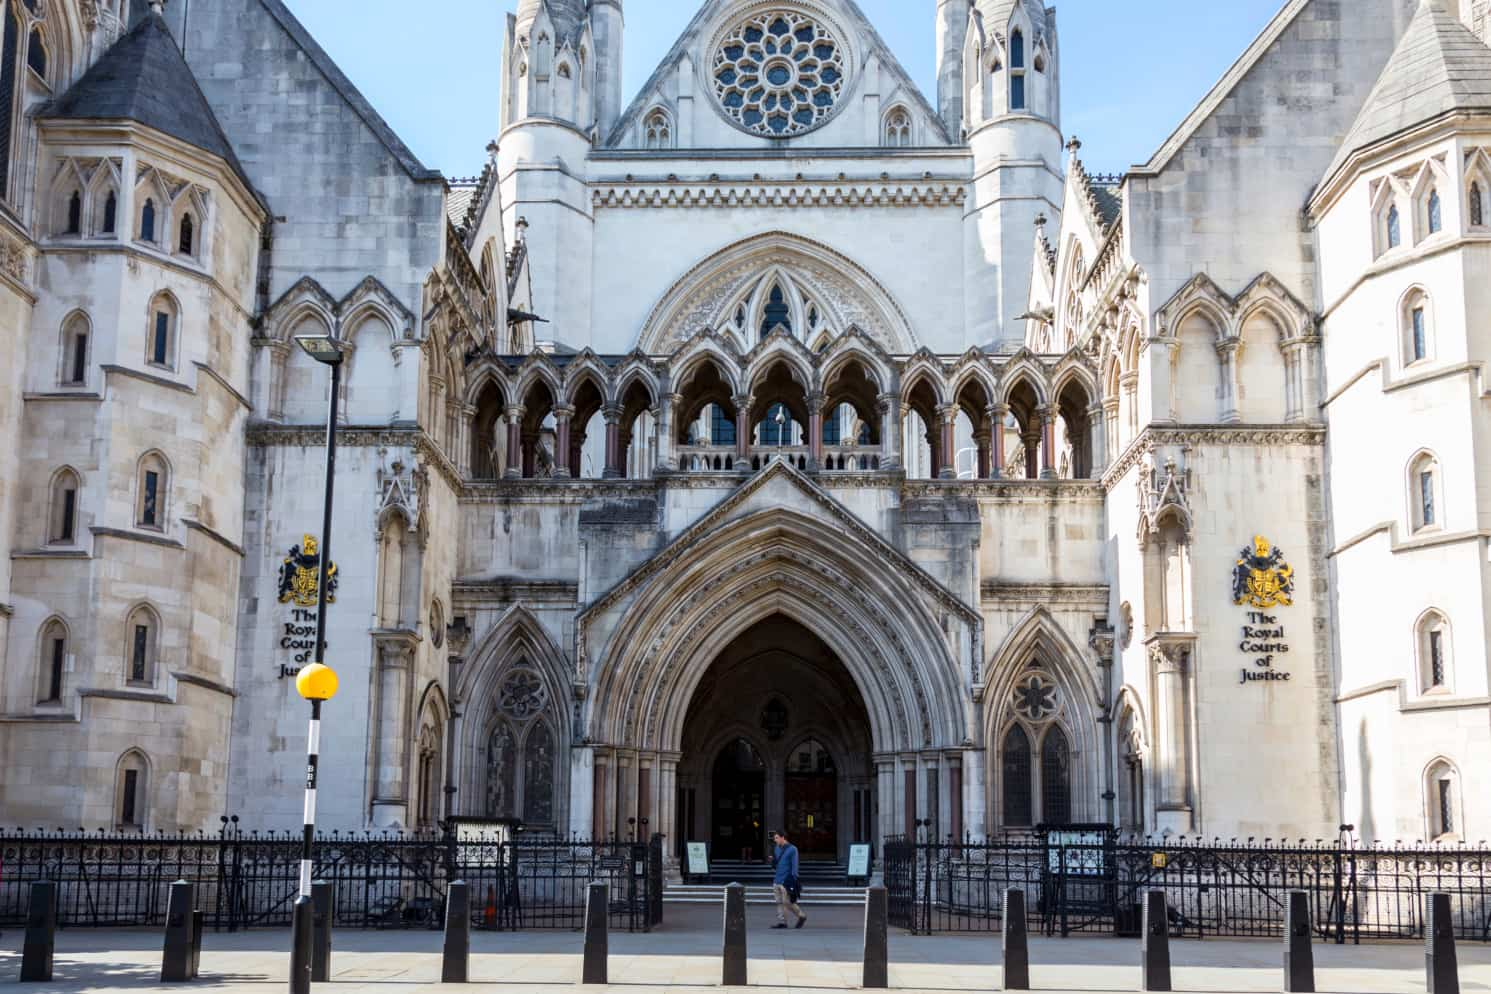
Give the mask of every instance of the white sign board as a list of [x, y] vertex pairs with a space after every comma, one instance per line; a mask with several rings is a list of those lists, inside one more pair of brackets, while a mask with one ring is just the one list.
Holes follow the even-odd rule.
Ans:
[[709, 867], [706, 843], [701, 842], [691, 842], [686, 844], [686, 851], [689, 876], [707, 876], [709, 872]]
[[870, 874], [870, 846], [866, 844], [853, 844], [850, 849], [847, 876], [851, 878], [867, 878]]

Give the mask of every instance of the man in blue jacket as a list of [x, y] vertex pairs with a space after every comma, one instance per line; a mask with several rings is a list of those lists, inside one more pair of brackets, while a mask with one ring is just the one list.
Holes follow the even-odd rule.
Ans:
[[789, 912], [796, 917], [795, 927], [801, 929], [806, 923], [807, 919], [797, 902], [800, 897], [799, 866], [799, 852], [779, 830], [772, 835], [776, 848], [774, 856], [774, 889], [778, 907], [779, 923], [772, 928], [785, 929], [789, 927], [787, 917]]

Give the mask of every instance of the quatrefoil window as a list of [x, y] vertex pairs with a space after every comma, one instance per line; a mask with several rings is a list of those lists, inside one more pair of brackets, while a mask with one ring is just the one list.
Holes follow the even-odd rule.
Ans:
[[1059, 691], [1056, 685], [1040, 674], [1033, 674], [1019, 679], [1012, 693], [1012, 703], [1015, 710], [1021, 717], [1031, 721], [1043, 721], [1055, 715], [1060, 707]]
[[712, 70], [716, 94], [727, 116], [746, 131], [769, 137], [789, 137], [810, 131], [824, 123], [833, 113], [844, 90], [847, 74], [844, 48], [822, 23], [802, 13], [788, 10], [771, 10], [750, 16], [726, 35], [716, 54]]

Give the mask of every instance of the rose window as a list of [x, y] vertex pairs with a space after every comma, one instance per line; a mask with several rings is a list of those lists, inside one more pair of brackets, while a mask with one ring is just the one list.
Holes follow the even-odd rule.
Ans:
[[770, 137], [787, 137], [807, 132], [827, 121], [843, 92], [846, 78], [845, 51], [822, 24], [805, 14], [788, 11], [770, 11], [751, 16], [726, 35], [714, 59], [713, 74], [717, 96], [728, 117], [747, 131]]
[[1033, 674], [1017, 682], [1012, 694], [1012, 704], [1018, 714], [1031, 721], [1042, 721], [1054, 715], [1059, 710], [1060, 702], [1057, 688], [1041, 675]]

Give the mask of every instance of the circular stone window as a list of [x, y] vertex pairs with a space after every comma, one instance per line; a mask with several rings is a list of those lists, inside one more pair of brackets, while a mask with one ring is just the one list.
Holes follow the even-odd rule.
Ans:
[[754, 14], [726, 33], [715, 55], [712, 73], [717, 98], [727, 117], [747, 132], [768, 137], [783, 138], [803, 134], [825, 123], [833, 114], [844, 91], [847, 75], [845, 50], [823, 23], [803, 13], [786, 10], [771, 10]]

